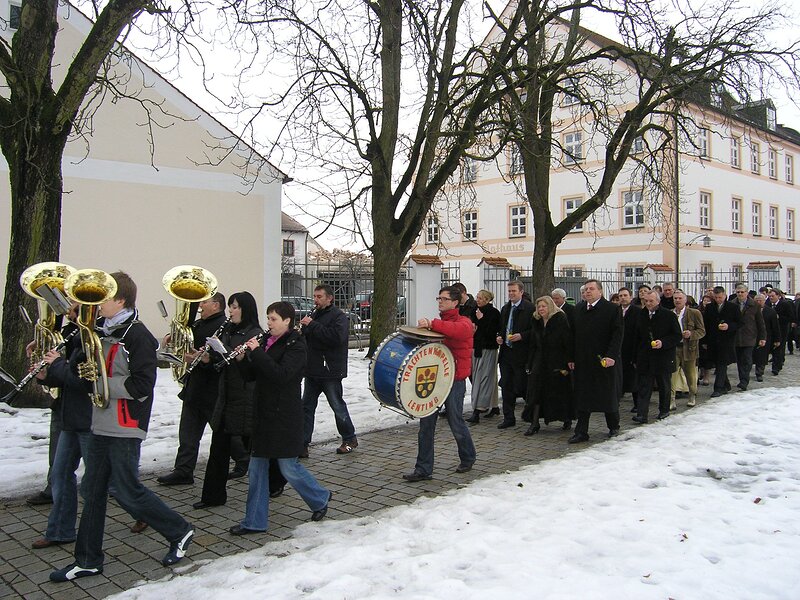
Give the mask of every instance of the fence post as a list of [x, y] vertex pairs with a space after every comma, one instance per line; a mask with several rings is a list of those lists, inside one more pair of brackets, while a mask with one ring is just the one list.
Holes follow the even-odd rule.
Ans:
[[407, 260], [410, 270], [409, 292], [407, 313], [408, 317], [407, 322], [414, 327], [420, 318], [436, 316], [438, 307], [434, 300], [441, 286], [442, 268], [442, 261], [437, 256], [411, 255]]

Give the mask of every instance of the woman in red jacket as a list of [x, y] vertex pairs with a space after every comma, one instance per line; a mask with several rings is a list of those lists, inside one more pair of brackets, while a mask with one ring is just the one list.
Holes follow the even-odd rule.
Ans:
[[[417, 325], [445, 335], [443, 342], [451, 351], [455, 360], [455, 379], [451, 390], [444, 404], [449, 426], [457, 444], [460, 463], [455, 470], [459, 473], [469, 472], [476, 459], [476, 451], [468, 428], [463, 417], [463, 405], [466, 388], [465, 380], [470, 376], [473, 341], [473, 326], [470, 319], [459, 314], [460, 291], [453, 287], [443, 287], [437, 297], [440, 319], [420, 319]], [[407, 481], [413, 482], [432, 479], [434, 458], [434, 435], [438, 416], [435, 412], [430, 416], [421, 418], [418, 436], [418, 454], [414, 472], [402, 476]]]

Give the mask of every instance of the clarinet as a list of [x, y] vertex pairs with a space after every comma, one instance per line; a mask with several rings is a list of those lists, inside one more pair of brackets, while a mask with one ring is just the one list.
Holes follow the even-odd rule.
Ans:
[[[219, 371], [228, 366], [238, 356], [246, 352], [248, 344], [244, 343], [235, 348], [218, 362], [214, 364], [215, 369]], [[261, 342], [266, 333], [263, 332], [255, 336], [256, 342]]]
[[[316, 307], [313, 310], [309, 312], [306, 316], [307, 316], [313, 319], [317, 311]], [[294, 328], [298, 331], [303, 331], [305, 325], [302, 324], [298, 322], [298, 324]]]
[[[12, 399], [39, 373], [48, 366], [47, 360], [41, 360], [35, 367], [16, 384], [13, 390], [1, 398], [0, 397], [0, 402], [4, 402], [8, 403]], [[60, 353], [65, 348], [67, 344], [80, 330], [79, 328], [75, 328], [66, 335], [61, 342], [52, 349]]]
[[[210, 345], [207, 341], [200, 352], [189, 365], [183, 375], [178, 380], [178, 384], [185, 385], [189, 376], [201, 361], [203, 354], [209, 350]], [[224, 329], [231, 321], [229, 316], [210, 337], [216, 337], [220, 335]]]

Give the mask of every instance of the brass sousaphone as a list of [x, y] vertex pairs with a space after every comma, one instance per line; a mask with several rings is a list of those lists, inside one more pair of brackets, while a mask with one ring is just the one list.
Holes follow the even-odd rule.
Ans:
[[194, 351], [193, 333], [190, 327], [198, 303], [211, 297], [215, 294], [218, 286], [216, 277], [209, 271], [201, 267], [190, 265], [182, 265], [171, 268], [162, 278], [162, 284], [166, 291], [176, 299], [176, 305], [175, 314], [170, 325], [170, 351], [181, 360], [180, 364], [171, 364], [173, 379], [179, 382], [183, 381], [188, 365], [182, 360], [184, 355]]
[[91, 399], [94, 405], [100, 408], [108, 407], [109, 393], [106, 365], [101, 341], [95, 332], [95, 324], [99, 305], [113, 298], [117, 291], [117, 284], [111, 275], [99, 269], [83, 269], [75, 272], [66, 279], [64, 286], [65, 292], [70, 299], [80, 304], [77, 323], [80, 330], [81, 341], [86, 360], [78, 365], [78, 373], [81, 378], [91, 382], [92, 386]]
[[[41, 262], [33, 265], [25, 269], [20, 277], [20, 286], [26, 293], [37, 300], [38, 318], [34, 326], [34, 351], [32, 357], [34, 363], [42, 360], [45, 354], [59, 346], [63, 341], [62, 335], [56, 328], [57, 314], [41, 294], [39, 290], [44, 286], [64, 292], [65, 280], [76, 270], [72, 267], [60, 262]], [[59, 394], [59, 388], [49, 388], [49, 392], [53, 398], [57, 398]]]

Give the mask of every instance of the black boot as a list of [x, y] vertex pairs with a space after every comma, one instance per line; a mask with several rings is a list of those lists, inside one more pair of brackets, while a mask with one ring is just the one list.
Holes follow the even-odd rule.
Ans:
[[480, 422], [480, 412], [481, 411], [475, 410], [469, 418], [465, 419], [466, 423], [477, 424]]
[[525, 436], [530, 436], [535, 434], [540, 430], [540, 426], [538, 422], [536, 423], [532, 423], [524, 433]]

